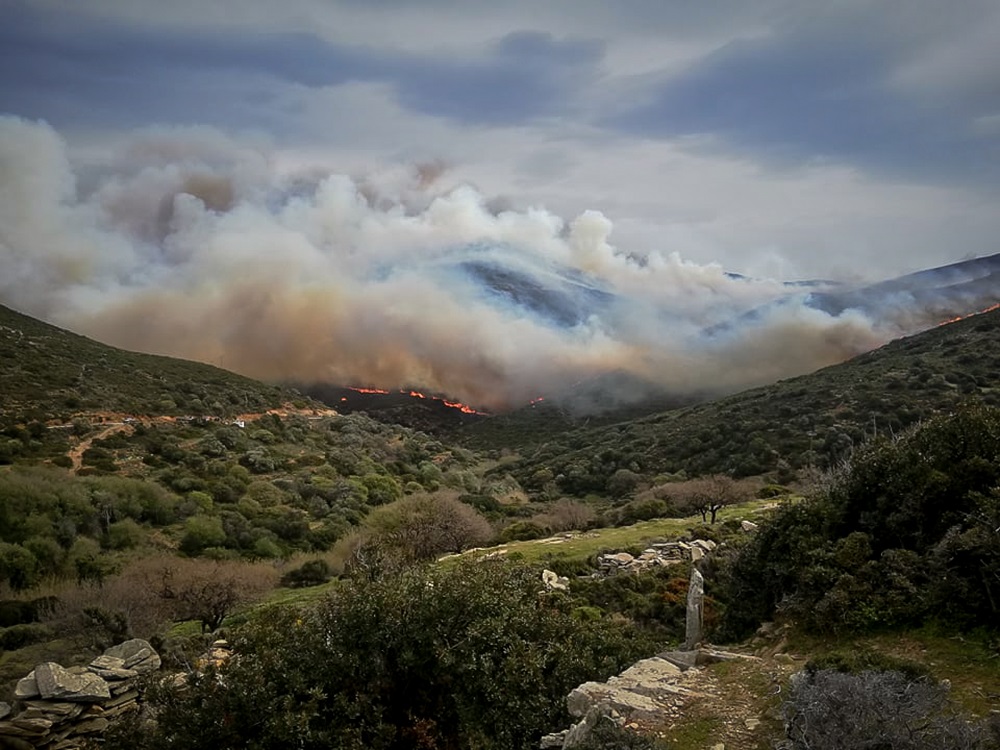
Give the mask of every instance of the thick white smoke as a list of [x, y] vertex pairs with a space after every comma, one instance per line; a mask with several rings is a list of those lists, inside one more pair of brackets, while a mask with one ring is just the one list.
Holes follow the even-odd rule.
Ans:
[[[493, 409], [515, 405], [579, 379], [622, 370], [679, 392], [728, 391], [811, 370], [872, 348], [905, 330], [895, 325], [879, 328], [859, 313], [832, 316], [798, 304], [783, 304], [724, 333], [706, 336], [704, 330], [740, 319], [740, 314], [789, 294], [779, 281], [735, 279], [717, 265], [695, 265], [667, 252], [634, 259], [611, 245], [612, 222], [594, 210], [567, 222], [545, 210], [499, 211], [471, 187], [447, 185], [440, 164], [425, 165], [379, 178], [281, 173], [266, 151], [203, 128], [142, 132], [118, 155], [99, 164], [73, 165], [61, 137], [47, 125], [0, 117], [0, 303], [118, 346], [206, 361], [258, 378], [345, 383], [389, 388], [420, 387]], [[489, 258], [492, 247], [506, 248], [541, 274], [570, 275], [598, 288], [609, 303], [570, 325], [558, 325], [443, 272], [457, 252], [476, 243]]]

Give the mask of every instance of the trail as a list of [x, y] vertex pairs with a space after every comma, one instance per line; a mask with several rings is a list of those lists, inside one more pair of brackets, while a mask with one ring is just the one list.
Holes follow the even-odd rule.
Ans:
[[77, 445], [69, 450], [68, 455], [72, 461], [72, 466], [70, 470], [72, 474], [77, 474], [82, 467], [82, 459], [83, 455], [92, 445], [95, 440], [103, 439], [118, 432], [126, 431], [130, 433], [134, 430], [133, 425], [122, 423], [115, 423], [108, 426], [99, 432], [84, 439]]

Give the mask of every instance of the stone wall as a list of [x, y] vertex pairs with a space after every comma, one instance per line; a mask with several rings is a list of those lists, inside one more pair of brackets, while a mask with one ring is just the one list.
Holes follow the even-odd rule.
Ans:
[[45, 748], [49, 750], [76, 750], [88, 739], [103, 732], [114, 718], [138, 710], [138, 678], [142, 675], [159, 669], [162, 660], [147, 641], [134, 639], [108, 649], [85, 667], [65, 668], [53, 661], [40, 664], [17, 684], [14, 705], [0, 704], [0, 748], [7, 750], [28, 750], [32, 748]]

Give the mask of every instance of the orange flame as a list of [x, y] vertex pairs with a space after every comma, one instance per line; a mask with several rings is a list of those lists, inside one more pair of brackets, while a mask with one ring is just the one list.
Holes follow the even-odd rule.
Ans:
[[953, 323], [978, 315], [994, 311], [1000, 309], [1000, 302], [980, 310], [967, 315], [954, 317], [943, 321], [937, 324], [939, 327]]
[[[416, 390], [404, 389], [400, 389], [398, 393], [421, 399], [427, 399], [441, 403], [447, 407], [456, 409], [466, 414], [486, 416], [489, 416], [488, 412], [479, 411], [468, 405], [455, 401], [450, 401], [438, 396], [428, 396]], [[390, 391], [382, 389], [346, 386], [348, 389], [358, 393], [377, 395], [388, 395]], [[342, 397], [341, 402], [347, 399]]]

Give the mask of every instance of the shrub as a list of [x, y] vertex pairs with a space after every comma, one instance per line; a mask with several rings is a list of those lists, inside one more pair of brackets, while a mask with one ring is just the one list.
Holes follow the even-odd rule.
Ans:
[[293, 588], [301, 588], [321, 585], [329, 581], [333, 574], [330, 566], [324, 559], [314, 559], [306, 562], [282, 576], [281, 581], [282, 586]]
[[230, 638], [239, 657], [224, 664], [218, 677], [210, 672], [179, 690], [162, 686], [146, 694], [159, 718], [154, 729], [135, 726], [133, 736], [110, 738], [107, 747], [159, 750], [171, 747], [198, 749], [265, 748], [407, 750], [414, 748], [453, 748], [457, 750], [506, 750], [536, 747], [540, 735], [569, 724], [564, 699], [569, 690], [587, 679], [604, 679], [643, 654], [624, 627], [605, 621], [580, 624], [557, 597], [540, 596], [537, 572], [498, 560], [459, 565], [447, 570], [413, 569], [397, 577], [349, 581], [315, 610], [271, 609]]
[[36, 623], [20, 624], [0, 630], [0, 651], [13, 651], [28, 645], [48, 641], [54, 638], [54, 631], [47, 626]]
[[897, 671], [867, 671], [851, 674], [830, 670], [821, 670], [813, 673], [802, 672], [793, 677], [790, 694], [782, 709], [792, 750], [840, 750], [844, 748], [883, 748], [895, 750], [987, 750], [985, 727], [975, 726], [954, 711], [948, 703], [946, 689], [930, 680], [914, 680]]

